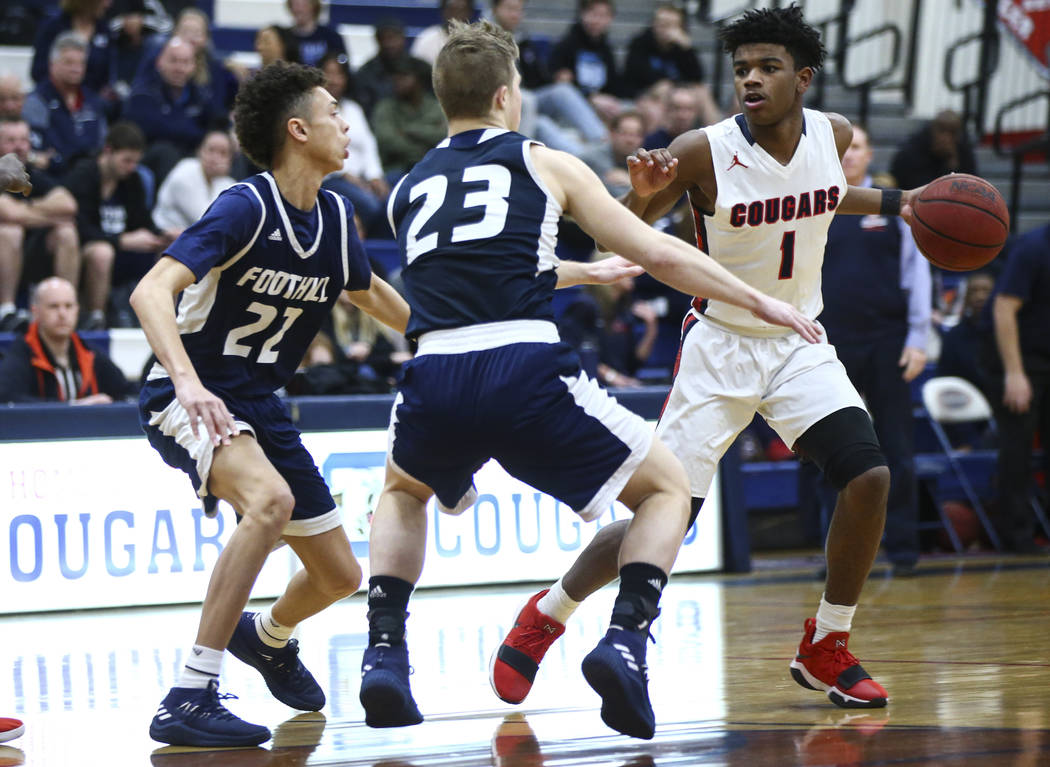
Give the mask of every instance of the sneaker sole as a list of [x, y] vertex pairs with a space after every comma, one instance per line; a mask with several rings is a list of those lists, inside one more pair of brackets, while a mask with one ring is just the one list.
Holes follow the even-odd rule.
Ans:
[[808, 672], [804, 665], [797, 660], [793, 660], [789, 667], [792, 678], [802, 687], [817, 691], [825, 692], [830, 700], [836, 705], [842, 708], [884, 708], [887, 704], [887, 698], [876, 698], [868, 700], [853, 697], [848, 695], [836, 687], [827, 685]]
[[[409, 712], [408, 716], [397, 717], [389, 716], [390, 712], [404, 712], [410, 703], [399, 688], [400, 680], [392, 673], [381, 669], [370, 671], [363, 680], [360, 688], [359, 699], [366, 712], [366, 725], [375, 728], [399, 727], [416, 725], [423, 721], [423, 717], [417, 712]], [[375, 712], [383, 712], [379, 716]]]
[[25, 731], [25, 724], [2, 733], [0, 733], [0, 743], [9, 741], [17, 738], [23, 735]]
[[264, 671], [264, 666], [257, 665], [254, 661], [254, 653], [249, 649], [242, 648], [239, 644], [235, 633], [227, 649], [234, 657], [258, 671], [262, 677], [273, 697], [283, 704], [295, 709], [303, 711], [319, 711], [326, 704], [326, 699], [322, 690], [317, 688], [321, 698], [320, 702], [310, 701], [287, 694], [283, 689], [272, 684]]
[[[581, 668], [586, 681], [602, 699], [601, 718], [610, 728], [628, 736], [648, 740], [654, 737], [654, 726], [634, 715], [630, 701], [631, 696], [621, 683], [621, 679], [610, 664], [604, 662], [600, 655], [595, 654], [603, 647], [599, 646], [584, 659]], [[613, 661], [619, 662], [619, 654]]]
[[158, 725], [154, 721], [149, 728], [149, 735], [153, 740], [171, 745], [182, 746], [210, 747], [257, 746], [271, 739], [271, 733], [266, 729], [254, 735], [248, 736], [222, 736], [215, 733], [202, 733], [185, 727], [181, 725], [167, 726]]

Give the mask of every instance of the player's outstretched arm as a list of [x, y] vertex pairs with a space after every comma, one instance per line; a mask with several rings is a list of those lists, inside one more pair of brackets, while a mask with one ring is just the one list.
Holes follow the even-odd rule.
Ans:
[[562, 206], [588, 234], [611, 249], [636, 262], [658, 279], [688, 294], [701, 295], [748, 309], [766, 321], [794, 329], [811, 342], [819, 341], [820, 327], [790, 305], [759, 292], [736, 277], [708, 256], [682, 241], [653, 229], [631, 213], [610, 196], [594, 172], [572, 155], [535, 145], [531, 150], [534, 163], [548, 187]]
[[634, 264], [620, 256], [613, 256], [601, 260], [591, 262], [561, 261], [556, 269], [557, 279], [556, 288], [563, 288], [586, 284], [610, 284], [626, 277], [633, 277], [638, 276], [644, 272], [643, 268]]
[[384, 324], [404, 334], [409, 320], [410, 310], [409, 306], [402, 296], [388, 283], [373, 274], [370, 286], [367, 290], [347, 291], [346, 295], [354, 305]]
[[177, 260], [165, 254], [140, 281], [131, 295], [130, 302], [153, 351], [173, 382], [178, 400], [190, 417], [195, 433], [199, 435], [199, 426], [204, 425], [214, 445], [230, 444], [230, 437], [239, 433], [235, 423], [222, 400], [207, 390], [201, 382], [183, 346], [177, 327], [174, 298], [196, 280], [193, 271]]
[[[910, 226], [912, 204], [924, 187], [908, 190], [868, 188], [849, 185], [835, 212], [836, 214], [851, 215], [901, 215]], [[851, 143], [853, 136], [853, 129], [847, 118], [837, 113], [825, 113], [832, 125], [840, 162]]]

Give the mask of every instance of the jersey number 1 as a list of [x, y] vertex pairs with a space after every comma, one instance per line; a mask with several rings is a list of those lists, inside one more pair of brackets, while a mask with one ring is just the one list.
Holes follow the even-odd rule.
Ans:
[[790, 279], [793, 274], [795, 243], [795, 231], [786, 231], [783, 236], [780, 248], [782, 256], [779, 270], [778, 279], [783, 280]]
[[[463, 170], [462, 183], [485, 182], [486, 188], [469, 192], [464, 197], [463, 208], [484, 207], [484, 215], [479, 221], [454, 227], [451, 232], [451, 242], [455, 243], [494, 237], [501, 233], [505, 226], [509, 208], [507, 200], [511, 185], [511, 172], [504, 166], [492, 164], [469, 166]], [[410, 203], [421, 197], [425, 198], [423, 204], [406, 231], [406, 263], [438, 247], [439, 232], [434, 232], [418, 238], [421, 228], [443, 207], [448, 189], [448, 178], [443, 175], [435, 175], [427, 178], [411, 187], [409, 194]]]

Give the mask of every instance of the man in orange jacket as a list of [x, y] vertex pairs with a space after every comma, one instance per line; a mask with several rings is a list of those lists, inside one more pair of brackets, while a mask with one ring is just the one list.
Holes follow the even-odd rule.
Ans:
[[41, 282], [34, 292], [31, 304], [33, 320], [25, 336], [16, 340], [0, 362], [0, 402], [58, 401], [81, 405], [110, 403], [130, 396], [134, 389], [123, 373], [104, 353], [89, 348], [74, 331], [79, 309], [74, 286], [64, 278], [52, 277]]

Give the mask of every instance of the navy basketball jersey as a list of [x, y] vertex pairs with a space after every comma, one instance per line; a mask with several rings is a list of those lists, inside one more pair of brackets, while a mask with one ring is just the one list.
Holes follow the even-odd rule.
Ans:
[[[372, 271], [354, 227], [352, 205], [340, 196], [322, 189], [312, 211], [300, 211], [284, 200], [271, 174], [263, 173], [223, 191], [196, 224], [192, 225], [164, 252], [190, 268], [197, 280], [183, 292], [178, 303], [177, 323], [183, 344], [203, 384], [217, 393], [245, 397], [270, 395], [290, 379], [342, 290], [368, 289]], [[168, 376], [158, 364], [149, 378]]]
[[558, 261], [554, 252], [561, 207], [548, 191], [532, 163], [530, 153], [531, 140], [515, 132], [498, 129], [481, 129], [462, 132], [436, 145], [396, 186], [388, 202], [388, 214], [402, 253], [404, 294], [412, 309], [407, 334], [411, 338], [432, 330], [519, 319], [554, 319], [551, 304]]

